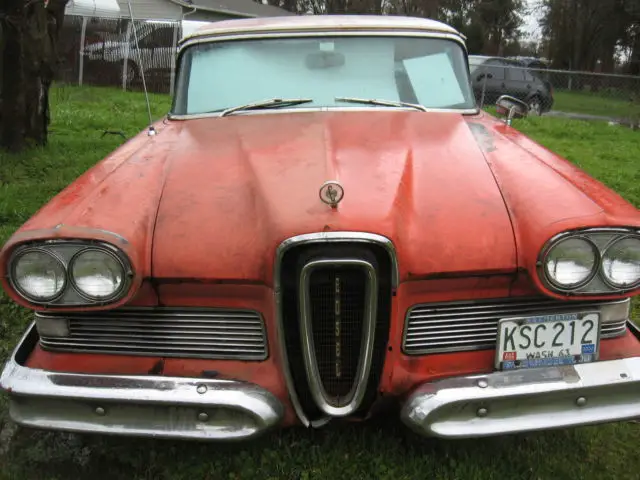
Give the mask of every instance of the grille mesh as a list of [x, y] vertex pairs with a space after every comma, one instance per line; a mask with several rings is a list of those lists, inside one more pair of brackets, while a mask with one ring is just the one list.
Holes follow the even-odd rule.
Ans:
[[[321, 379], [327, 394], [331, 396], [337, 404], [342, 404], [341, 400], [348, 396], [354, 385], [360, 354], [365, 306], [365, 276], [362, 270], [351, 268], [329, 269], [321, 269], [313, 273], [310, 280], [310, 295], [313, 337], [317, 363]], [[339, 279], [340, 303], [340, 326], [336, 327], [335, 302], [336, 279]]]
[[263, 318], [255, 311], [206, 309], [162, 309], [120, 309], [111, 311], [80, 314], [36, 314], [36, 326], [39, 319], [67, 322], [70, 336], [62, 337], [41, 335], [40, 341], [43, 348], [57, 351], [103, 353], [135, 355], [152, 355], [183, 358], [196, 357], [218, 359], [264, 360], [267, 356], [267, 344]]
[[[534, 298], [511, 298], [509, 299], [495, 299], [470, 302], [451, 302], [416, 305], [410, 309], [407, 316], [403, 341], [403, 351], [409, 355], [416, 355], [443, 352], [465, 351], [495, 348], [498, 322], [501, 318], [542, 314], [577, 312], [587, 310], [598, 310], [603, 303], [590, 301], [564, 302], [555, 300]], [[626, 319], [601, 325], [601, 338], [610, 338], [621, 335], [626, 331]]]

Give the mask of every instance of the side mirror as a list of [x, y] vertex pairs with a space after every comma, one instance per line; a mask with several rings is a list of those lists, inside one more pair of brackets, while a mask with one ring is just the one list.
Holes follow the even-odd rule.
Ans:
[[498, 114], [504, 116], [506, 119], [506, 124], [511, 126], [512, 118], [523, 118], [527, 116], [529, 108], [525, 102], [511, 96], [503, 95], [496, 100], [496, 110]]

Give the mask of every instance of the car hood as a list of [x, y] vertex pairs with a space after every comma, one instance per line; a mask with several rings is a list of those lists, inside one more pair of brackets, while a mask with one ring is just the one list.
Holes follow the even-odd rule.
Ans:
[[[155, 223], [152, 264], [153, 276], [160, 279], [271, 282], [276, 246], [289, 237], [306, 233], [336, 231], [362, 231], [384, 235], [393, 241], [399, 258], [401, 280], [445, 274], [508, 272], [517, 268], [513, 229], [499, 187], [463, 115], [451, 113], [357, 111], [259, 114], [183, 121], [168, 135], [176, 135], [176, 148], [168, 155], [166, 176]], [[346, 195], [335, 210], [319, 200], [319, 187], [328, 180], [339, 181]]]

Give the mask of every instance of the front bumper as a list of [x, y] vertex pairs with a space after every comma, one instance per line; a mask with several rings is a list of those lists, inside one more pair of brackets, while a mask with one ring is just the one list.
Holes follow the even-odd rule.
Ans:
[[153, 376], [90, 375], [53, 372], [25, 367], [24, 362], [38, 339], [33, 324], [16, 348], [0, 376], [0, 387], [8, 391], [10, 402], [10, 416], [18, 424], [31, 427], [67, 431], [187, 439], [218, 440], [241, 440], [254, 437], [279, 424], [284, 415], [284, 407], [276, 397], [256, 385], [240, 381]]
[[[517, 371], [496, 372], [491, 374], [449, 378], [424, 384], [412, 394], [402, 408], [401, 417], [405, 424], [421, 435], [452, 438], [478, 437], [621, 421], [640, 417], [640, 357], [635, 357], [573, 366], [551, 367]], [[640, 330], [629, 322], [629, 328], [640, 341]]]

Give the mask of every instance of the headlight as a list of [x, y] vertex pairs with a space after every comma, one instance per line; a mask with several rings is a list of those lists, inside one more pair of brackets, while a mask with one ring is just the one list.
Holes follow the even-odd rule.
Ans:
[[104, 250], [92, 249], [81, 250], [71, 261], [70, 268], [70, 273], [72, 281], [79, 293], [91, 299], [98, 300], [102, 300], [110, 298], [118, 294], [123, 286], [125, 277], [125, 269], [121, 261], [114, 255]]
[[38, 249], [32, 249], [21, 252], [13, 261], [12, 281], [18, 292], [30, 301], [41, 302], [46, 302], [54, 299], [60, 295], [64, 289], [66, 282], [66, 272], [64, 266], [60, 260], [52, 254], [46, 251]]
[[570, 289], [579, 287], [590, 280], [598, 269], [598, 253], [596, 247], [589, 241], [583, 238], [576, 237], [566, 239], [559, 242], [549, 250], [544, 259], [544, 267], [546, 275], [549, 281], [558, 287], [564, 289]]
[[612, 286], [620, 288], [629, 288], [640, 282], [640, 238], [628, 237], [615, 242], [608, 247], [603, 256], [602, 263], [602, 272], [605, 278]]

